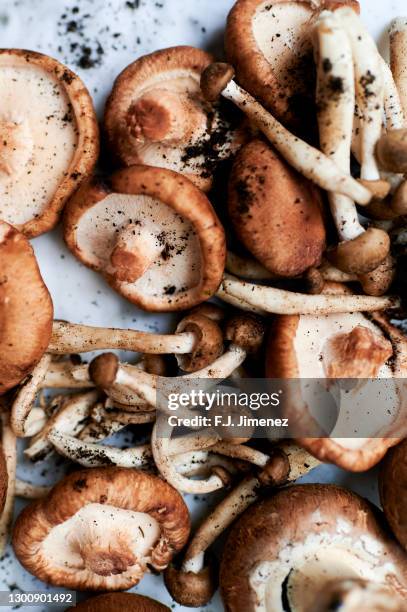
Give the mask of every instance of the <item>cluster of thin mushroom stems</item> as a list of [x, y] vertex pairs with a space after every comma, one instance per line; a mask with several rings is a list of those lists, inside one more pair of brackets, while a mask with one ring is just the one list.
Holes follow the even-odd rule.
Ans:
[[[2, 443], [7, 463], [9, 483], [6, 505], [0, 521], [0, 551], [4, 551], [15, 498], [38, 499], [47, 494], [48, 488], [21, 481], [16, 476], [16, 438], [30, 438], [24, 453], [30, 461], [37, 461], [55, 451], [86, 468], [110, 465], [156, 471], [177, 490], [185, 494], [207, 494], [227, 487], [229, 491], [196, 532], [184, 555], [182, 571], [198, 574], [204, 569], [204, 553], [225, 528], [257, 498], [262, 486], [279, 486], [296, 480], [319, 463], [306, 452], [289, 441], [272, 445], [269, 454], [248, 446], [251, 432], [243, 439], [221, 437], [217, 431], [194, 431], [180, 438], [160, 437], [160, 423], [166, 416], [157, 403], [157, 386], [166, 369], [161, 355], [173, 354], [180, 358], [193, 352], [197, 339], [194, 331], [179, 331], [171, 335], [156, 335], [128, 330], [99, 329], [56, 321], [49, 349], [26, 381], [21, 385], [13, 399], [10, 413], [2, 411]], [[328, 192], [331, 211], [337, 229], [340, 245], [357, 240], [362, 251], [365, 229], [360, 222], [356, 206], [368, 206], [373, 198], [393, 210], [395, 219], [405, 184], [402, 169], [382, 158], [393, 130], [405, 129], [403, 108], [407, 110], [407, 91], [398, 90], [390, 70], [381, 58], [373, 41], [353, 11], [344, 8], [334, 12], [323, 11], [316, 23], [314, 37], [318, 70], [318, 93], [323, 96], [326, 74], [320, 62], [329, 59], [335, 74], [341, 76], [345, 93], [339, 103], [319, 104], [319, 126], [322, 151], [315, 149], [292, 134], [230, 78], [218, 92], [241, 108], [294, 168]], [[273, 280], [269, 272], [259, 264], [229, 252], [227, 272], [217, 296], [241, 310], [262, 314], [328, 314], [337, 312], [376, 311], [397, 305], [397, 299], [374, 295], [337, 295], [296, 293], [239, 280], [238, 276], [251, 280]], [[241, 375], [240, 369], [247, 356], [247, 349], [232, 340], [226, 351], [196, 371], [185, 374], [180, 381], [191, 378], [215, 380]], [[134, 447], [122, 449], [103, 443], [107, 438], [129, 425], [139, 426], [153, 424], [151, 440]], [[327, 260], [315, 273], [322, 284], [326, 281], [353, 282], [374, 270], [358, 270], [356, 256], [354, 269], [334, 265]], [[70, 356], [99, 349], [122, 349], [141, 353], [142, 357], [136, 365], [122, 364], [111, 354], [103, 355], [90, 365]], [[350, 173], [351, 151], [361, 164], [361, 180], [355, 180]], [[373, 74], [369, 96], [362, 88], [362, 75]], [[100, 371], [103, 366], [113, 368], [111, 379], [104, 381]], [[393, 221], [377, 222], [378, 229], [390, 227]], [[395, 38], [391, 53], [400, 55]], [[388, 265], [388, 252], [378, 266]], [[54, 390], [48, 400], [45, 391]], [[383, 116], [387, 122], [383, 136]]]

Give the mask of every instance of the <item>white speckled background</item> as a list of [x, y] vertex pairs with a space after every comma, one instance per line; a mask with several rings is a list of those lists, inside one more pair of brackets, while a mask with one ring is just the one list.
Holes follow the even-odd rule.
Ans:
[[[180, 44], [201, 46], [215, 53], [221, 53], [224, 22], [233, 0], [143, 0], [127, 2], [122, 0], [0, 0], [0, 47], [21, 47], [50, 54], [68, 65], [81, 76], [93, 96], [99, 114], [116, 75], [127, 65], [141, 55], [165, 47]], [[168, 329], [170, 318], [143, 314], [111, 290], [98, 275], [79, 264], [63, 245], [59, 229], [33, 241], [43, 275], [54, 299], [56, 318], [96, 325], [129, 326], [150, 330]], [[361, 0], [363, 19], [379, 42], [382, 52], [386, 47], [386, 28], [392, 18], [407, 13], [407, 0]], [[357, 476], [351, 475], [329, 465], [314, 471], [310, 480], [341, 483], [377, 502], [376, 471]], [[47, 588], [23, 570], [10, 550], [0, 565], [0, 590], [15, 589], [30, 590]], [[62, 468], [56, 466], [54, 458], [34, 467], [22, 463], [18, 470], [22, 477], [29, 475], [38, 483], [55, 482]], [[158, 599], [176, 610], [189, 610], [172, 602], [159, 577], [146, 576], [135, 590]], [[207, 512], [207, 508], [216, 501], [216, 496], [208, 496], [200, 501], [188, 499], [195, 519]], [[216, 597], [204, 610], [211, 612], [223, 610], [220, 599]], [[85, 63], [95, 64], [89, 68], [80, 68]], [[47, 610], [61, 610], [50, 605]], [[20, 610], [34, 609], [22, 606]], [[131, 442], [131, 435], [127, 438], [126, 443]]]

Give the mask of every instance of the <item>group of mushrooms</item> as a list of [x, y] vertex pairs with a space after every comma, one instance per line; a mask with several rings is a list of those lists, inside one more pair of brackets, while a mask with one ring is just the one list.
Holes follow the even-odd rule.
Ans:
[[[407, 611], [407, 419], [407, 339], [393, 320], [401, 306], [399, 297], [387, 294], [397, 285], [406, 239], [407, 195], [407, 19], [397, 19], [390, 29], [390, 69], [360, 19], [357, 0], [237, 0], [225, 26], [227, 63], [217, 63], [203, 50], [183, 46], [160, 50], [136, 60], [118, 76], [106, 104], [103, 125], [109, 172], [99, 164], [99, 128], [90, 96], [77, 75], [51, 57], [17, 49], [0, 49], [0, 550], [7, 543], [16, 495], [31, 500], [13, 525], [12, 546], [20, 563], [47, 584], [82, 591], [110, 591], [76, 605], [76, 610], [169, 610], [166, 606], [140, 595], [120, 592], [137, 585], [147, 571], [160, 572], [174, 601], [193, 608], [207, 604], [219, 584], [226, 611], [304, 612]], [[161, 437], [159, 428], [169, 415], [158, 400], [159, 386], [169, 380], [181, 388], [190, 381], [238, 379], [251, 376], [304, 381], [282, 404], [282, 413], [294, 422], [313, 423], [316, 419], [306, 380], [359, 379], [357, 387], [383, 378], [386, 392], [381, 411], [369, 416], [371, 436], [362, 435], [358, 415], [349, 414], [349, 402], [340, 403], [333, 425], [322, 436], [258, 443], [249, 427], [238, 439], [224, 428], [192, 431], [180, 437]], [[43, 281], [29, 239], [51, 230], [61, 218], [66, 246], [85, 265], [101, 273], [114, 290], [147, 312], [183, 312], [173, 334], [99, 328], [54, 319], [52, 299]], [[366, 471], [381, 462], [380, 493], [384, 514], [350, 491], [333, 485], [294, 484], [323, 461], [356, 472]], [[37, 463], [55, 451], [80, 466], [50, 489], [16, 478], [16, 438], [28, 439], [24, 456]], [[208, 494], [223, 489], [227, 492], [191, 536], [190, 515], [182, 494]], [[126, 427], [150, 426], [151, 435], [136, 447], [118, 448], [103, 441]], [[118, 349], [141, 354], [136, 364], [121, 363], [116, 353], [104, 351], [87, 363], [80, 354]], [[207, 550], [231, 524], [218, 569]]]

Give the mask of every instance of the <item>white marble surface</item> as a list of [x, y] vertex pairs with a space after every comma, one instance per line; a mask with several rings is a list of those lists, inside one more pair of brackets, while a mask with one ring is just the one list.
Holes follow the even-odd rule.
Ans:
[[[144, 0], [129, 2], [121, 0], [0, 0], [0, 46], [5, 47], [19, 47], [37, 50], [51, 55], [66, 63], [81, 76], [93, 95], [99, 115], [114, 78], [128, 64], [142, 54], [171, 45], [188, 44], [204, 47], [219, 54], [222, 50], [223, 23], [234, 0]], [[43, 275], [54, 299], [56, 317], [96, 325], [132, 326], [152, 330], [168, 328], [169, 317], [143, 314], [111, 290], [98, 275], [79, 264], [64, 247], [59, 229], [33, 241]], [[363, 18], [385, 53], [386, 41], [386, 29], [392, 17], [407, 13], [406, 0], [361, 0]], [[337, 482], [353, 489], [376, 501], [376, 472], [355, 476], [328, 466], [314, 472], [309, 480]], [[10, 551], [0, 565], [0, 590], [17, 587], [25, 590], [42, 589], [43, 585], [24, 572]], [[172, 602], [159, 577], [145, 577], [136, 591], [155, 597], [180, 612], [187, 609]], [[53, 459], [35, 468], [35, 479], [38, 483], [56, 479], [59, 475]], [[195, 518], [205, 512], [214, 499], [209, 497], [199, 502], [188, 500]], [[220, 599], [216, 597], [204, 610], [211, 612], [222, 611]], [[77, 66], [79, 60], [84, 57], [97, 62], [93, 68], [83, 69]], [[23, 465], [20, 474], [27, 474], [27, 466]], [[91, 51], [83, 50], [83, 45]]]

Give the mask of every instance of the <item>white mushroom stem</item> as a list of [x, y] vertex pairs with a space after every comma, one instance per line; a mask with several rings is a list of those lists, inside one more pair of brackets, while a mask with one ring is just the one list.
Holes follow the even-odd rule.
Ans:
[[395, 82], [392, 71], [387, 63], [381, 55], [379, 54], [384, 85], [384, 107], [386, 122], [386, 126], [387, 130], [395, 130], [405, 128], [405, 117], [399, 91]]
[[[317, 91], [318, 117], [321, 150], [327, 155], [345, 172], [350, 172], [350, 158], [355, 102], [355, 82], [352, 58], [352, 52], [348, 36], [332, 13], [324, 11], [318, 20], [316, 27], [316, 41], [318, 61], [318, 87]], [[329, 192], [330, 209], [336, 226], [340, 241], [352, 240], [362, 234], [365, 230], [360, 224], [356, 207], [353, 200], [339, 193]]]
[[44, 498], [48, 494], [52, 487], [32, 484], [17, 478], [15, 485], [15, 495], [18, 497], [29, 500], [35, 500]]
[[54, 429], [66, 434], [75, 436], [82, 430], [85, 425], [91, 409], [98, 399], [98, 391], [94, 390], [71, 397], [67, 397], [55, 414], [50, 417], [44, 427], [31, 441], [28, 447], [23, 453], [32, 460], [36, 460], [46, 455], [52, 448], [48, 436], [49, 432]]
[[347, 173], [344, 173], [329, 157], [292, 134], [249, 94], [240, 87], [232, 79], [222, 92], [223, 96], [236, 104], [255, 124], [259, 128], [291, 166], [325, 190], [345, 195], [362, 205], [368, 204], [371, 199], [371, 192]]
[[94, 385], [90, 379], [88, 373], [88, 367], [86, 364], [80, 365], [74, 365], [69, 361], [51, 362], [41, 386], [43, 388], [54, 388], [81, 389], [92, 388]]
[[254, 280], [276, 280], [278, 277], [270, 272], [256, 260], [240, 256], [232, 252], [228, 251], [226, 265], [226, 269], [229, 273], [246, 278]]
[[4, 409], [0, 414], [2, 448], [6, 463], [8, 481], [6, 499], [3, 511], [0, 517], [0, 560], [3, 556], [7, 545], [14, 509], [17, 454], [17, 439], [10, 425], [9, 416]]
[[27, 432], [25, 427], [27, 419], [34, 405], [37, 394], [44, 380], [52, 358], [50, 354], [44, 354], [40, 361], [26, 380], [22, 385], [17, 394], [13, 402], [11, 412], [11, 426], [16, 436], [21, 437], [27, 436]]
[[150, 445], [142, 445], [134, 448], [124, 449], [81, 441], [74, 437], [63, 433], [57, 429], [53, 429], [48, 434], [48, 439], [58, 452], [67, 458], [85, 467], [97, 467], [109, 465], [116, 465], [120, 467], [131, 468], [140, 468], [151, 464], [151, 452]]
[[260, 309], [265, 312], [284, 315], [301, 314], [321, 315], [337, 313], [364, 312], [378, 311], [398, 307], [400, 303], [398, 299], [393, 297], [374, 297], [363, 295], [329, 295], [325, 294], [315, 295], [309, 295], [292, 292], [269, 287], [251, 284], [228, 276], [222, 283], [222, 294], [217, 294], [229, 303], [229, 295], [233, 300], [237, 298], [251, 305], [256, 309]]
[[32, 437], [38, 434], [46, 424], [48, 418], [47, 415], [43, 409], [39, 407], [33, 407], [25, 423], [25, 427], [26, 437]]
[[391, 68], [395, 83], [400, 96], [401, 104], [405, 117], [407, 118], [407, 17], [399, 17], [393, 21], [389, 32], [390, 36], [390, 48]]
[[[185, 572], [199, 573], [204, 567], [204, 556], [206, 551], [226, 528], [251, 505], [257, 500], [262, 484], [258, 476], [248, 476], [235, 487], [218, 505], [196, 531], [185, 553], [182, 569]], [[320, 464], [304, 450], [290, 443], [283, 443], [274, 447], [282, 449], [289, 459], [290, 469], [286, 483], [293, 482]]]
[[189, 478], [197, 476], [206, 476], [213, 473], [213, 468], [218, 467], [224, 468], [229, 474], [234, 475], [242, 471], [243, 464], [209, 451], [193, 451], [188, 453], [184, 453], [173, 457], [174, 464], [178, 473]]
[[215, 296], [237, 309], [241, 310], [262, 316], [265, 316], [267, 313], [265, 309], [257, 307], [249, 301], [237, 297], [228, 292], [223, 281], [218, 290]]
[[[105, 387], [103, 379], [100, 385], [110, 396], [110, 391], [109, 387], [114, 389], [123, 388], [132, 391], [136, 396], [132, 396], [129, 392], [126, 396], [124, 404], [128, 402], [131, 404], [140, 398], [150, 406], [157, 409], [165, 411], [165, 407], [161, 405], [157, 406], [157, 389], [160, 379], [158, 376], [141, 371], [137, 366], [123, 365], [118, 362], [114, 381]], [[213, 380], [220, 379], [225, 379], [243, 363], [246, 357], [246, 351], [238, 346], [232, 344], [227, 351], [211, 364], [204, 368], [195, 372], [169, 379], [163, 377], [162, 380], [163, 385], [167, 384], [170, 379], [173, 389], [179, 384], [181, 389], [186, 380], [195, 379], [207, 379], [209, 387], [213, 385]], [[107, 357], [111, 358], [110, 354]]]
[[[77, 437], [80, 440], [87, 442], [93, 442], [100, 441], [118, 432], [128, 425], [137, 425], [155, 422], [155, 412], [144, 413], [117, 411], [107, 411], [101, 406], [98, 411], [102, 417], [96, 421], [93, 421], [84, 427]], [[92, 418], [95, 417], [92, 413]]]
[[270, 456], [257, 450], [245, 445], [233, 444], [229, 442], [218, 442], [212, 446], [210, 450], [213, 452], [235, 459], [248, 462], [259, 467], [265, 467], [270, 459]]
[[198, 432], [170, 439], [169, 451], [171, 455], [178, 455], [197, 450], [204, 450], [214, 446], [222, 438], [212, 430], [208, 429], [203, 432]]
[[360, 115], [361, 139], [360, 145], [361, 163], [361, 179], [376, 181], [381, 179], [375, 155], [375, 147], [381, 136], [384, 106], [384, 93], [383, 72], [376, 45], [370, 34], [368, 33], [354, 10], [348, 7], [342, 7], [335, 11], [348, 34], [352, 49], [356, 83], [356, 100]]
[[328, 262], [324, 261], [318, 270], [321, 273], [322, 277], [325, 281], [342, 283], [353, 282], [357, 281], [357, 276], [342, 271], [333, 266]]
[[[172, 427], [165, 426], [162, 430], [159, 425], [168, 424], [161, 415], [157, 420], [153, 428], [151, 439], [151, 447], [155, 463], [160, 473], [165, 480], [180, 492], [196, 494], [206, 494], [223, 488], [224, 484], [223, 480], [217, 474], [212, 474], [207, 478], [200, 480], [193, 480], [188, 478], [177, 472], [175, 464], [171, 455], [171, 437]], [[163, 437], [159, 436], [163, 433]]]
[[118, 349], [153, 354], [187, 354], [193, 351], [197, 339], [195, 334], [191, 332], [186, 332], [170, 335], [162, 335], [128, 329], [119, 329], [88, 326], [56, 321], [53, 325], [53, 332], [48, 351], [55, 354], [66, 354], [86, 352], [103, 349]]

